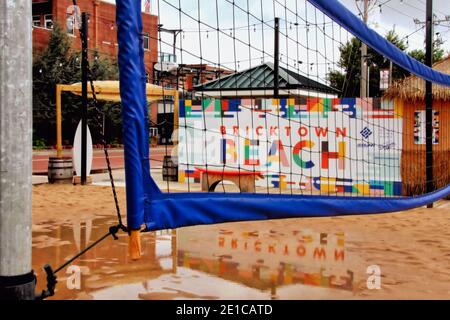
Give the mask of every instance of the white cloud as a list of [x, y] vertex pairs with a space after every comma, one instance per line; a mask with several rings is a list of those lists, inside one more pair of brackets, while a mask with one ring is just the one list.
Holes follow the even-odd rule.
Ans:
[[[198, 0], [152, 0], [152, 10], [155, 15], [161, 10], [160, 22], [166, 28], [181, 29], [185, 31], [177, 40], [177, 54], [184, 63], [199, 63], [201, 58], [204, 63], [220, 62], [232, 69], [241, 69], [261, 63], [261, 57], [265, 54], [265, 60], [270, 62], [273, 49], [273, 19], [275, 15], [291, 22], [282, 24], [282, 33], [287, 33], [292, 40], [287, 40], [285, 36], [281, 37], [281, 52], [285, 64], [288, 56], [291, 69], [296, 60], [301, 60], [300, 71], [311, 76], [322, 78], [328, 71], [327, 63], [338, 58], [338, 46], [350, 37], [345, 30], [341, 30], [337, 25], [329, 25], [326, 29], [327, 36], [324, 37], [319, 27], [311, 26], [306, 33], [305, 21], [299, 20], [300, 25], [298, 39], [295, 27], [291, 30], [291, 23], [297, 20], [296, 15], [283, 9], [284, 0], [250, 0], [248, 10], [251, 15], [246, 15], [247, 7], [247, 0], [234, 0], [237, 6], [233, 8], [232, 1], [226, 0], [200, 1], [202, 10], [198, 10]], [[420, 28], [414, 23], [413, 18], [425, 20], [425, 0], [390, 0], [379, 0], [370, 13], [370, 26], [382, 35], [394, 28], [402, 38]], [[309, 23], [322, 23], [331, 21], [309, 4], [305, 7], [305, 1], [286, 0], [289, 9], [297, 12], [299, 17], [306, 18]], [[409, 49], [424, 48], [424, 30], [422, 29], [408, 37]], [[450, 0], [434, 0], [437, 18], [443, 19], [445, 14], [450, 15]], [[450, 43], [447, 39], [450, 32], [450, 23], [445, 26], [437, 26], [435, 32], [441, 33], [446, 51], [450, 51]], [[160, 45], [161, 51], [172, 52], [172, 36], [164, 33]], [[340, 0], [344, 5], [357, 15], [358, 11], [354, 0]], [[235, 32], [236, 40], [229, 36], [232, 28], [250, 25], [250, 28], [241, 28]], [[263, 17], [267, 24], [263, 29], [259, 20]], [[199, 27], [197, 19], [203, 21], [199, 28], [204, 32], [198, 33]], [[177, 9], [181, 2], [182, 13]], [[218, 26], [222, 30], [219, 33], [215, 30]], [[380, 11], [378, 4], [383, 4]], [[252, 48], [247, 47], [250, 41]], [[106, 0], [111, 3], [115, 0]], [[182, 46], [183, 52], [179, 50]], [[305, 47], [312, 49], [308, 51]]]

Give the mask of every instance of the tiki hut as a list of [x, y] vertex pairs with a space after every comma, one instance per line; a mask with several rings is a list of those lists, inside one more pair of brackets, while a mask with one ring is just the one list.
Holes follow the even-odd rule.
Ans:
[[[426, 179], [425, 108], [425, 81], [415, 76], [411, 76], [393, 84], [385, 93], [386, 98], [394, 99], [400, 110], [402, 110], [403, 122], [403, 138], [401, 170], [404, 194], [407, 195], [417, 195], [425, 193], [426, 187]], [[435, 183], [436, 188], [444, 187], [450, 183], [450, 87], [433, 84], [433, 155], [434, 175], [433, 179]], [[433, 68], [445, 73], [450, 73], [450, 55], [447, 58], [435, 64]]]

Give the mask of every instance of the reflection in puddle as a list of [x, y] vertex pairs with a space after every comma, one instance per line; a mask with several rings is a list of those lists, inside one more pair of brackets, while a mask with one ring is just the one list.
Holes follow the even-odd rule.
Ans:
[[263, 290], [271, 290], [274, 296], [277, 287], [294, 284], [299, 284], [352, 291], [354, 283], [353, 274], [346, 262], [345, 239], [343, 233], [327, 234], [310, 231], [288, 230], [284, 229], [282, 235], [278, 236], [276, 230], [265, 230], [257, 232], [225, 232], [221, 230], [219, 234], [212, 232], [208, 239], [203, 238], [201, 242], [188, 240], [195, 238], [196, 229], [187, 229], [178, 233], [178, 265], [242, 283], [248, 286]]
[[[185, 228], [174, 231], [164, 231], [142, 235], [143, 258], [136, 262], [128, 260], [127, 234], [120, 233], [117, 242], [111, 237], [89, 251], [80, 259], [59, 273], [55, 299], [297, 299], [320, 298], [353, 298], [357, 289], [356, 275], [352, 267], [355, 258], [346, 249], [346, 235], [341, 232], [324, 233], [313, 230], [299, 229], [290, 219], [274, 225], [268, 222], [230, 224], [218, 226], [207, 226]], [[59, 225], [50, 223], [36, 226], [33, 238], [33, 264], [38, 276], [38, 290], [45, 287], [45, 276], [41, 269], [44, 264], [49, 263], [56, 268], [84, 248], [105, 234], [110, 226], [115, 224], [113, 217], [91, 220], [77, 220]]]

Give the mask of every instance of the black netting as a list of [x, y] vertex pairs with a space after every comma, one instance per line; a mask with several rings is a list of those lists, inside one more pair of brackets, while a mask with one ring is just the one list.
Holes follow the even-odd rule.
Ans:
[[[233, 182], [240, 192], [391, 197], [426, 193], [425, 132], [425, 116], [424, 81], [408, 73], [370, 49], [364, 60], [368, 70], [366, 78], [361, 78], [361, 42], [306, 1], [231, 1], [227, 0], [203, 1], [158, 0], [156, 9], [159, 16], [158, 46], [160, 52], [175, 52], [177, 63], [165, 63], [172, 69], [155, 72], [153, 82], [161, 86], [180, 90], [180, 102], [170, 98], [161, 101], [162, 113], [175, 108], [173, 120], [166, 120], [164, 126], [174, 130], [172, 137], [173, 145], [165, 147], [166, 161], [153, 159], [152, 175], [158, 182], [162, 171], [166, 181], [158, 184], [167, 192], [198, 191], [236, 192], [227, 182]], [[433, 183], [436, 188], [445, 186], [450, 182], [449, 166], [448, 111], [445, 100], [436, 98], [434, 102], [434, 172]], [[386, 84], [382, 77], [390, 67], [394, 78], [389, 90], [379, 89]], [[360, 95], [360, 81], [367, 82], [367, 93]], [[280, 38], [278, 56], [275, 49], [275, 34]], [[401, 36], [400, 41], [408, 41], [411, 34]], [[176, 172], [176, 178], [170, 179], [168, 171]]]

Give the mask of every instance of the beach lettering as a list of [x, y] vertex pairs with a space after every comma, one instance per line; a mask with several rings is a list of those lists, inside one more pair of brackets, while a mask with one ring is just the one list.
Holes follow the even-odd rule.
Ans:
[[325, 233], [320, 233], [316, 241], [313, 235], [304, 235], [300, 237], [298, 243], [280, 243], [268, 241], [264, 238], [248, 239], [244, 237], [228, 236], [218, 236], [218, 248], [234, 251], [239, 251], [252, 252], [258, 254], [266, 254], [276, 256], [291, 256], [299, 258], [308, 257], [318, 261], [331, 259], [337, 262], [343, 262], [345, 259], [344, 236], [339, 233], [332, 236]]

